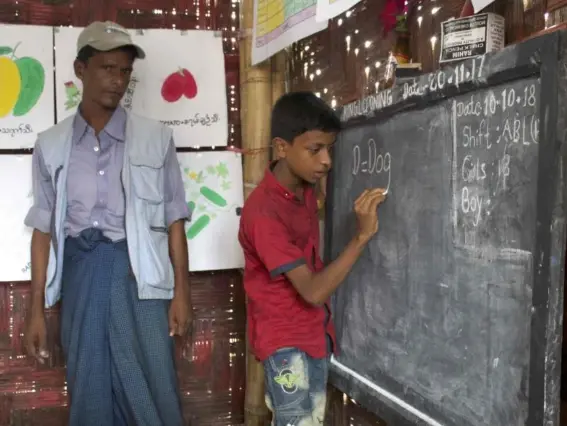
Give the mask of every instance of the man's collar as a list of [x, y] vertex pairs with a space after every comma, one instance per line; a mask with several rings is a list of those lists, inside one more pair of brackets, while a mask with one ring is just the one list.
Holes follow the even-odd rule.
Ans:
[[[125, 130], [127, 118], [127, 112], [120, 106], [117, 107], [103, 131], [119, 142], [125, 142]], [[73, 143], [80, 143], [88, 128], [90, 127], [82, 115], [79, 108], [75, 115], [73, 131]]]

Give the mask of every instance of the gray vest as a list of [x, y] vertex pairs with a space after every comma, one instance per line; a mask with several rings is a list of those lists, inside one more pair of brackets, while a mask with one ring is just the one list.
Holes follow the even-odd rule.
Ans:
[[[164, 187], [164, 163], [173, 131], [159, 123], [130, 113], [127, 118], [124, 162], [122, 172], [122, 180], [125, 196], [125, 226], [129, 255], [132, 269], [138, 285], [138, 294], [141, 299], [169, 299], [173, 297], [174, 278], [172, 266], [169, 257], [167, 225], [165, 218]], [[67, 206], [67, 174], [71, 149], [74, 115], [40, 134], [37, 143], [40, 147], [56, 193], [56, 205], [52, 217], [51, 232], [52, 238], [47, 273], [45, 302], [47, 307], [53, 306], [60, 298], [63, 258], [65, 240], [64, 225]]]

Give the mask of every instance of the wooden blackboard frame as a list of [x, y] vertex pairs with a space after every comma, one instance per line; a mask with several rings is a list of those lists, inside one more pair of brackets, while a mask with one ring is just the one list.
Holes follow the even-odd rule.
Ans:
[[[506, 48], [499, 52], [472, 59], [417, 78], [413, 86], [406, 84], [357, 101], [342, 108], [340, 112], [345, 128], [382, 121], [400, 112], [418, 109], [453, 96], [517, 80], [539, 75], [541, 79], [540, 104], [540, 127], [537, 184], [537, 216], [535, 249], [533, 253], [533, 279], [528, 414], [527, 426], [559, 426], [559, 409], [565, 252], [566, 239], [565, 230], [566, 203], [565, 182], [567, 123], [567, 32], [562, 31], [541, 36]], [[384, 395], [377, 398], [362, 390], [364, 385], [353, 386], [352, 378], [331, 363], [329, 382], [393, 426], [431, 424], [404, 405]], [[326, 202], [325, 255], [327, 261], [331, 260], [333, 207], [331, 202]], [[411, 396], [412, 389], [404, 391], [399, 383], [386, 379], [380, 386], [397, 395]], [[330, 171], [327, 193], [331, 194], [337, 177]], [[427, 415], [435, 419], [442, 414], [434, 407], [428, 407]]]

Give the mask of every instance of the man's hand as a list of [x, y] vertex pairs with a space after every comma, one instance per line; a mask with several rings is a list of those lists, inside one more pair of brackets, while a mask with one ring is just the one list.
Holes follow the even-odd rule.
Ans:
[[188, 285], [176, 285], [175, 294], [172, 300], [169, 310], [169, 322], [170, 336], [178, 335], [179, 336], [183, 336], [191, 329], [193, 317], [191, 298]]
[[31, 312], [26, 325], [25, 334], [25, 343], [26, 349], [29, 355], [35, 357], [42, 365], [49, 356], [47, 349], [47, 333], [46, 328], [45, 315], [43, 311], [36, 310]]

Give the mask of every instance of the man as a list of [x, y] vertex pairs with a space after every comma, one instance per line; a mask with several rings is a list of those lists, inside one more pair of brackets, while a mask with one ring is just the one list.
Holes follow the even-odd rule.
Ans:
[[159, 123], [126, 112], [119, 103], [128, 87], [134, 60], [146, 57], [144, 51], [134, 44], [125, 29], [111, 22], [94, 22], [79, 35], [74, 70], [83, 85], [82, 99], [77, 113], [39, 135], [33, 154], [33, 183], [34, 203], [25, 220], [26, 225], [34, 228], [31, 247], [32, 271], [32, 303], [26, 334], [28, 351], [42, 362], [47, 357], [44, 309], [61, 300], [61, 340], [67, 363], [67, 380], [70, 393], [70, 426], [177, 426], [183, 423], [177, 386], [172, 336], [186, 333], [192, 318], [188, 277], [188, 256], [183, 222], [190, 217], [171, 131]]

